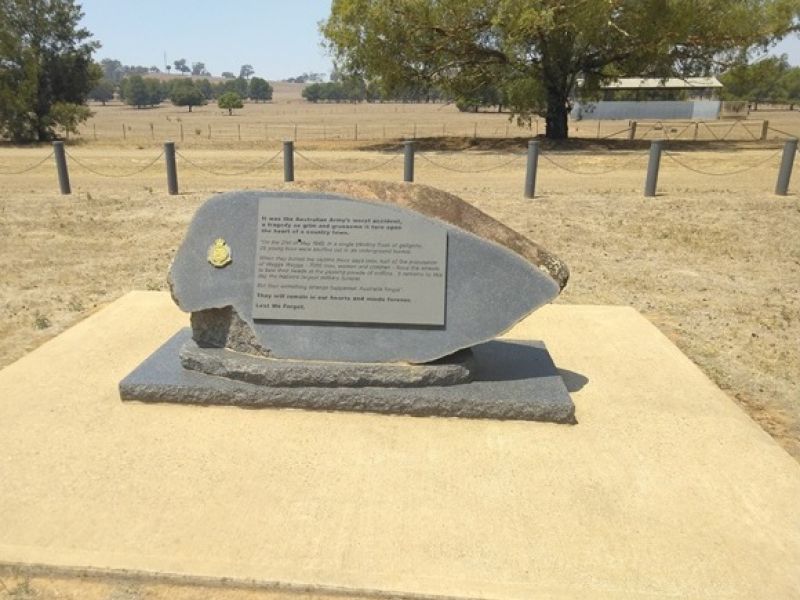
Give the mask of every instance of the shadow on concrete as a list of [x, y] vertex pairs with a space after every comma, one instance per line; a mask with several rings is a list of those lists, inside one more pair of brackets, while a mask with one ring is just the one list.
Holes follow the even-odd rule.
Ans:
[[493, 340], [473, 347], [477, 368], [475, 381], [517, 381], [551, 377], [558, 375], [549, 353], [540, 342], [524, 343], [506, 340]]
[[558, 370], [567, 389], [571, 393], [576, 392], [580, 390], [589, 382], [588, 378], [578, 373], [564, 369], [558, 369]]

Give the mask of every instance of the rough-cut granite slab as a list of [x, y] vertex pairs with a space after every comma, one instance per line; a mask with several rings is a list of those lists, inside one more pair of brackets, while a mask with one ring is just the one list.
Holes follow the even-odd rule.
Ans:
[[[448, 252], [446, 302], [446, 323], [444, 327], [427, 327], [268, 321], [252, 319], [252, 304], [259, 200], [263, 198], [291, 198], [299, 202], [336, 202], [346, 211], [348, 204], [360, 201], [334, 195], [249, 191], [222, 194], [211, 199], [198, 209], [171, 268], [169, 279], [173, 296], [182, 310], [193, 313], [194, 338], [204, 344], [276, 358], [346, 362], [429, 362], [496, 337], [534, 310], [556, 297], [561, 287], [544, 264], [537, 264], [519, 253], [443, 221], [430, 218], [400, 206], [378, 203], [390, 215], [399, 211], [411, 217], [432, 221], [448, 233]], [[208, 246], [221, 236], [232, 250], [233, 262], [220, 270], [207, 263]], [[452, 199], [466, 205], [455, 197], [445, 194], [444, 200]], [[484, 214], [482, 219], [495, 222]]]
[[570, 275], [568, 267], [560, 258], [533, 240], [501, 223], [457, 196], [433, 187], [416, 183], [406, 183], [370, 180], [329, 180], [308, 180], [283, 184], [280, 189], [285, 190], [338, 194], [351, 198], [373, 202], [387, 203], [410, 209], [416, 212], [451, 224], [485, 239], [501, 245], [518, 254], [554, 279], [562, 290], [566, 286]]
[[328, 387], [340, 386], [349, 387], [402, 387], [443, 386], [470, 382], [475, 366], [472, 350], [467, 349], [434, 362], [418, 365], [399, 363], [349, 363], [304, 361], [268, 358], [248, 355], [222, 348], [199, 347], [194, 340], [188, 340], [180, 350], [180, 359], [183, 367], [209, 375], [224, 377], [253, 384], [277, 387], [295, 387], [299, 386]]
[[235, 405], [245, 407], [266, 407], [353, 411], [413, 415], [546, 421], [569, 424], [575, 422], [574, 407], [568, 392], [545, 347], [541, 342], [503, 340], [484, 343], [473, 348], [477, 367], [474, 381], [464, 384], [410, 388], [353, 387], [277, 387], [261, 386], [203, 374], [183, 368], [179, 358], [180, 347], [192, 337], [190, 329], [186, 328], [177, 333], [120, 383], [120, 395], [123, 400], [213, 405]]

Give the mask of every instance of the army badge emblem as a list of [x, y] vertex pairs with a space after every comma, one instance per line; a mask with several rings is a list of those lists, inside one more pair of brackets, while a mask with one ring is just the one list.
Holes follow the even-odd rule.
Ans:
[[217, 238], [209, 248], [207, 258], [209, 263], [215, 267], [220, 268], [224, 267], [232, 262], [231, 250], [223, 238]]

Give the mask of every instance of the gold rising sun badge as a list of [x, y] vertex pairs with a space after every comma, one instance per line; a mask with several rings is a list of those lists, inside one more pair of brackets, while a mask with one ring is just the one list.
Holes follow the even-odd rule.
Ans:
[[223, 238], [217, 238], [209, 248], [207, 257], [209, 263], [215, 267], [220, 268], [224, 267], [232, 262], [231, 250]]

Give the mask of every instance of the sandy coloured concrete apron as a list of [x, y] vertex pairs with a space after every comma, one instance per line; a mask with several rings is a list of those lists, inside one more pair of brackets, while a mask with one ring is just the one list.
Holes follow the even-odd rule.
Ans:
[[164, 293], [138, 292], [129, 294], [0, 372], [0, 562], [117, 569], [355, 589], [485, 598], [636, 598], [689, 597], [784, 598], [800, 596], [800, 467], [649, 322], [629, 307], [552, 305], [542, 309], [510, 331], [509, 338], [544, 339], [572, 392], [579, 425], [292, 411], [120, 403], [116, 383], [188, 321]]

